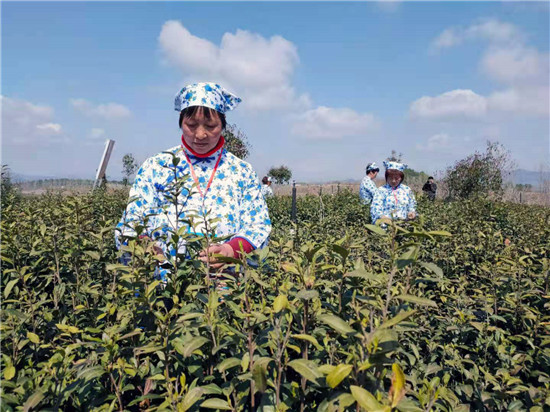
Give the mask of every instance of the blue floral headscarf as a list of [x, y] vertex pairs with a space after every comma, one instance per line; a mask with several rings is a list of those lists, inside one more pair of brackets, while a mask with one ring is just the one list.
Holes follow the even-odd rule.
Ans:
[[403, 172], [408, 166], [405, 164], [393, 161], [384, 161], [383, 163], [386, 169], [386, 170], [393, 169]]
[[378, 165], [374, 162], [367, 164], [366, 171], [367, 175], [370, 171], [378, 170], [379, 171]]
[[241, 102], [241, 98], [238, 97], [227, 91], [217, 84], [213, 83], [203, 83], [197, 83], [186, 86], [176, 95], [175, 102], [175, 110], [179, 112], [191, 106], [201, 106], [213, 109], [223, 114], [233, 109]]

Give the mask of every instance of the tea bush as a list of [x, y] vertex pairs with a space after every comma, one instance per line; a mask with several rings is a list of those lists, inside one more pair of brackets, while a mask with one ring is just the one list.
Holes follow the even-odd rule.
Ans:
[[[546, 208], [476, 200], [459, 203], [419, 202], [420, 219], [383, 229], [369, 224], [368, 211], [352, 193], [298, 198], [298, 223], [290, 222], [290, 197], [268, 198], [274, 228], [269, 247], [253, 254], [247, 262], [232, 261], [236, 275], [223, 275], [229, 292], [221, 296], [207, 267], [194, 257], [171, 256], [169, 281], [163, 286], [153, 275], [159, 262], [148, 239], [132, 238], [120, 253], [115, 247], [112, 233], [126, 203], [126, 192], [68, 196], [52, 194], [16, 199], [2, 209], [2, 322], [1, 326], [2, 410], [164, 410], [361, 411], [541, 411], [550, 409], [550, 282], [549, 267], [550, 211]], [[208, 240], [179, 232], [173, 234], [186, 238], [192, 252], [203, 248]], [[129, 264], [120, 264], [123, 253]]]

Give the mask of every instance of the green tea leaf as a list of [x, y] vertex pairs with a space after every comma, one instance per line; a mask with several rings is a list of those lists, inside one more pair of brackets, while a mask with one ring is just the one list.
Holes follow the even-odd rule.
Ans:
[[385, 322], [379, 327], [380, 329], [389, 328], [399, 323], [413, 315], [417, 311], [415, 310], [412, 310], [408, 311], [402, 311], [400, 312], [394, 317]]
[[276, 314], [284, 309], [288, 308], [289, 304], [288, 299], [286, 295], [281, 294], [275, 298], [273, 305], [273, 309]]
[[[179, 350], [178, 352], [185, 357], [187, 357], [191, 356], [194, 351], [200, 348], [206, 343], [209, 341], [207, 338], [198, 336], [190, 339], [184, 343], [181, 352]], [[177, 347], [176, 350], [178, 349]]]
[[40, 342], [40, 340], [37, 334], [31, 332], [27, 332], [27, 337], [31, 342], [35, 344], [39, 344]]
[[349, 324], [339, 317], [334, 315], [327, 314], [318, 316], [318, 320], [326, 324], [338, 332], [342, 334], [348, 334], [356, 332]]
[[404, 301], [413, 303], [424, 306], [436, 307], [437, 309], [437, 304], [431, 300], [425, 298], [421, 298], [413, 295], [402, 294], [404, 295], [399, 295], [395, 297], [398, 299]]
[[38, 405], [44, 398], [44, 393], [40, 391], [36, 391], [29, 397], [23, 406], [23, 412], [28, 412], [30, 411]]
[[310, 335], [304, 334], [293, 334], [292, 337], [298, 339], [307, 341], [313, 344], [318, 350], [322, 350], [322, 347], [318, 342], [316, 338]]
[[8, 380], [8, 381], [12, 379], [15, 375], [16, 374], [16, 370], [14, 366], [12, 365], [8, 365], [10, 366], [5, 367], [3, 371], [3, 373], [4, 379]]
[[227, 410], [231, 410], [233, 409], [226, 400], [225, 400], [218, 398], [211, 398], [206, 400], [200, 405], [200, 406], [204, 408], [212, 409]]
[[289, 366], [302, 376], [313, 383], [317, 383], [317, 379], [323, 376], [323, 375], [318, 369], [316, 365], [311, 361], [303, 359], [298, 359], [291, 361], [287, 364]]
[[328, 385], [332, 388], [334, 388], [339, 385], [341, 381], [347, 377], [351, 372], [353, 368], [353, 365], [343, 364], [338, 364], [326, 377], [326, 381]]
[[218, 364], [217, 369], [221, 372], [223, 372], [227, 370], [240, 365], [241, 364], [241, 360], [237, 358], [232, 357], [224, 360]]
[[204, 391], [203, 389], [199, 387], [195, 387], [195, 388], [190, 389], [186, 394], [183, 399], [182, 404], [183, 411], [186, 411], [192, 407], [196, 402], [202, 398]]
[[10, 293], [14, 286], [18, 283], [19, 279], [11, 279], [7, 284], [4, 290], [4, 298], [7, 299]]
[[372, 394], [366, 390], [362, 388], [357, 386], [351, 385], [350, 387], [352, 395], [359, 405], [368, 412], [381, 412], [390, 411], [391, 409], [390, 407], [386, 407], [378, 402], [376, 398]]

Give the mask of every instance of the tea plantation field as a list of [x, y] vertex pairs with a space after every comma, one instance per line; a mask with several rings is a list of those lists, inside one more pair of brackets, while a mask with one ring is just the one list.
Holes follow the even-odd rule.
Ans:
[[[269, 247], [254, 254], [246, 264], [236, 264], [237, 275], [224, 275], [229, 292], [221, 297], [205, 265], [192, 257], [177, 256], [170, 258], [171, 276], [164, 288], [153, 276], [158, 260], [148, 239], [132, 239], [122, 253], [116, 250], [112, 233], [127, 200], [125, 192], [67, 196], [52, 194], [7, 200], [2, 210], [1, 367], [1, 410], [158, 411], [241, 410], [278, 411], [550, 411], [550, 208], [484, 201], [419, 203], [420, 219], [384, 229], [369, 224], [368, 210], [353, 193], [298, 198], [298, 224], [290, 222], [290, 197], [269, 198], [270, 213], [274, 226]], [[188, 240], [192, 254], [204, 247], [207, 239], [179, 233]], [[123, 252], [131, 258], [128, 266], [119, 263]]]

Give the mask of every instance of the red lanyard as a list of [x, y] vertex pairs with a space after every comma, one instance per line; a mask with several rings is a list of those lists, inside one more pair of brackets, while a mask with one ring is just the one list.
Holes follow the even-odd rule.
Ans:
[[395, 193], [397, 189], [392, 189], [392, 193], [394, 197], [396, 206], [397, 208], [398, 203], [398, 199]]
[[184, 147], [182, 146], [183, 153], [185, 154], [188, 165], [195, 183], [196, 183], [199, 192], [202, 198], [204, 199], [212, 183], [213, 179], [218, 167], [223, 153], [223, 149], [221, 149], [213, 171], [207, 184], [206, 189], [203, 195], [202, 191], [193, 166], [188, 155], [187, 154]]

